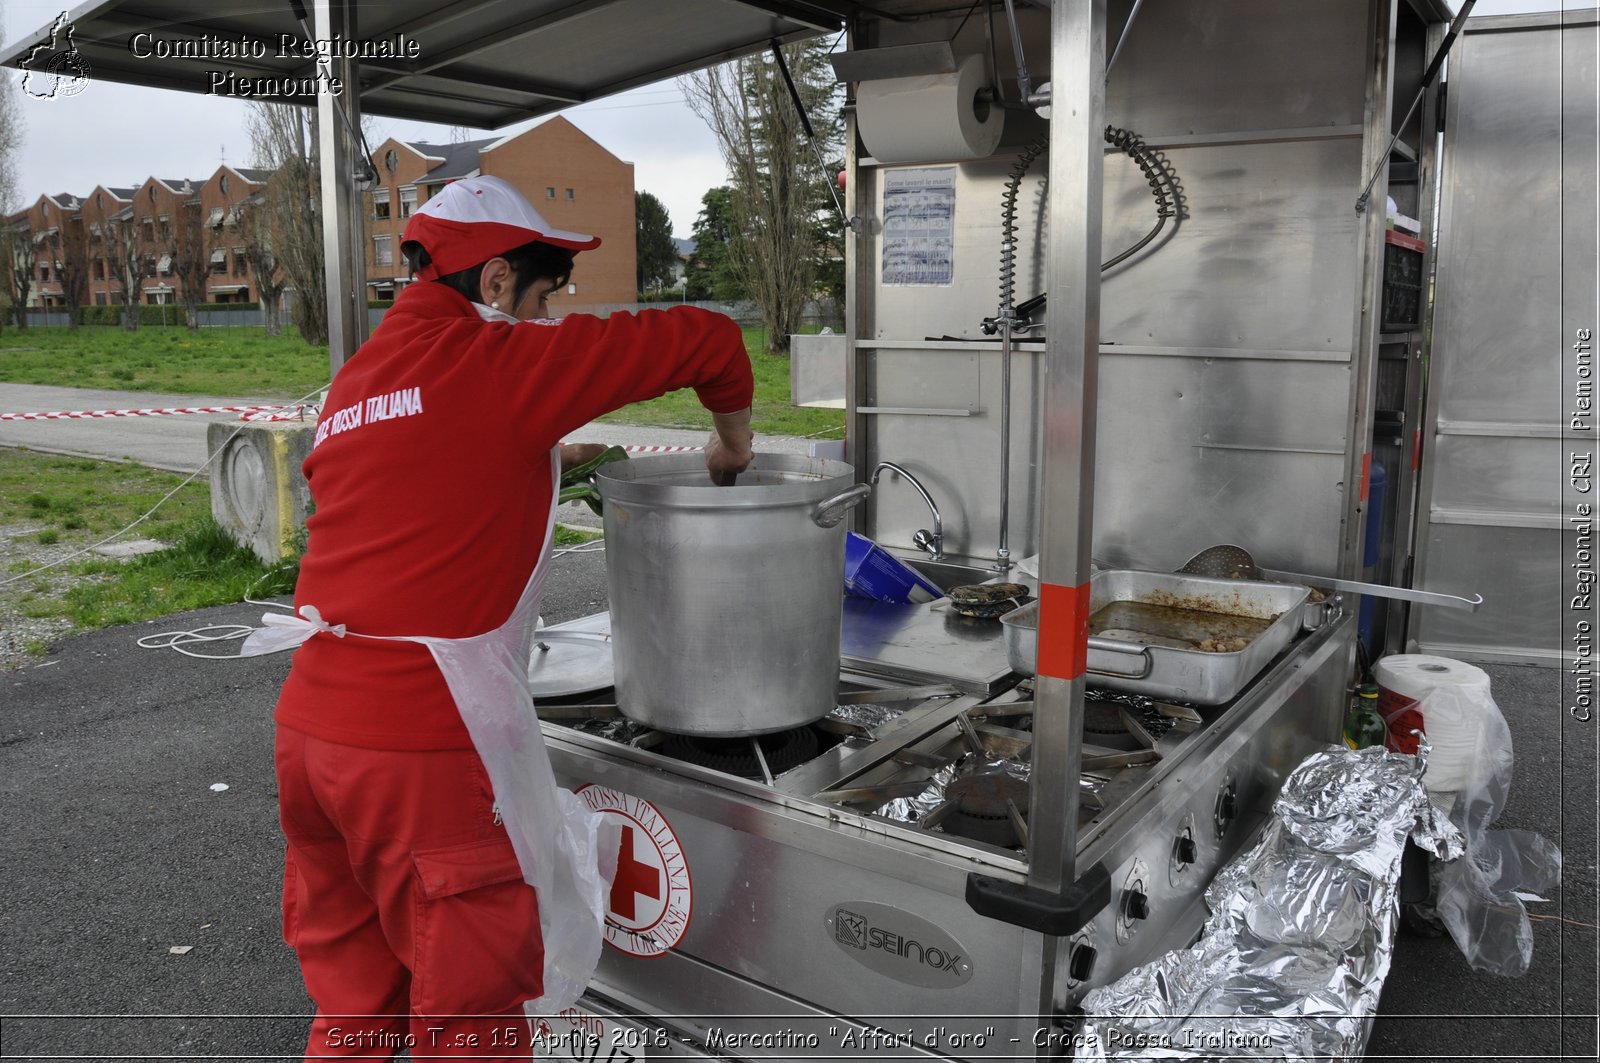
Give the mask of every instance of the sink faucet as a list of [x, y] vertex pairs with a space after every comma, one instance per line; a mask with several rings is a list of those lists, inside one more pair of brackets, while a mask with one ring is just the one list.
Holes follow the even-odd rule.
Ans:
[[941, 515], [932, 497], [920, 481], [910, 472], [898, 464], [887, 461], [881, 461], [874, 467], [869, 480], [870, 484], [877, 485], [881, 474], [886, 469], [898, 474], [910, 483], [928, 505], [933, 516], [934, 530], [931, 535], [926, 529], [918, 529], [913, 536], [913, 545], [930, 554], [930, 559], [936, 561], [945, 559], [942, 550], [943, 539]]

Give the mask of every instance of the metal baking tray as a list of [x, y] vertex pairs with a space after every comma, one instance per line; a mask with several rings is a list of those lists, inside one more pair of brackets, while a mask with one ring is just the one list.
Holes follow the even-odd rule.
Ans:
[[[1201, 705], [1216, 705], [1233, 699], [1301, 632], [1310, 590], [1304, 586], [1132, 570], [1106, 570], [1092, 576], [1090, 617], [1115, 603], [1129, 602], [1268, 622], [1241, 651], [1213, 652], [1090, 635], [1088, 641], [1087, 678], [1090, 685]], [[1037, 660], [1038, 603], [1032, 603], [1002, 617], [1011, 669], [1023, 674], [1034, 674]]]

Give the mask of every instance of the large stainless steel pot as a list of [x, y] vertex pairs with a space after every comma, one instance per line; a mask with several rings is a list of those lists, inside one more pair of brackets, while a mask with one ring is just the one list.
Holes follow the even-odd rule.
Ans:
[[714, 486], [700, 454], [640, 457], [603, 466], [595, 476], [602, 496], [618, 708], [628, 717], [664, 731], [702, 736], [756, 736], [812, 722], [833, 710], [838, 679], [846, 512], [871, 493], [846, 463], [789, 455], [760, 454], [732, 486]]

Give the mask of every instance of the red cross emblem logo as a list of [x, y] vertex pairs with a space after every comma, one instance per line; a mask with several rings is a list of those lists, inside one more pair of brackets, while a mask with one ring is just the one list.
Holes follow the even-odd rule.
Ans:
[[617, 872], [611, 889], [605, 938], [613, 947], [639, 957], [660, 956], [678, 943], [687, 931], [692, 911], [692, 882], [686, 858], [675, 832], [659, 809], [643, 799], [601, 786], [587, 785], [575, 791], [590, 808], [621, 826]]

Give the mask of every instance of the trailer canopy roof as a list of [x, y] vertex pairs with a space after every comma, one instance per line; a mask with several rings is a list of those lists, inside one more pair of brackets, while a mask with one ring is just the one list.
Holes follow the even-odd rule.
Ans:
[[[788, 40], [842, 29], [838, 4], [742, 0], [387, 0], [358, 6], [360, 42], [395, 42], [396, 34], [415, 43], [415, 58], [362, 58], [360, 106], [365, 113], [491, 129], [649, 83], [764, 48], [771, 39]], [[204, 93], [213, 86], [208, 71], [231, 71], [236, 79], [316, 78], [318, 64], [305, 50], [304, 36], [289, 0], [219, 3], [214, 0], [91, 0], [68, 13], [60, 35], [52, 23], [26, 34], [0, 55], [4, 67], [45, 71], [53, 56], [74, 49], [87, 63], [90, 79]]]

